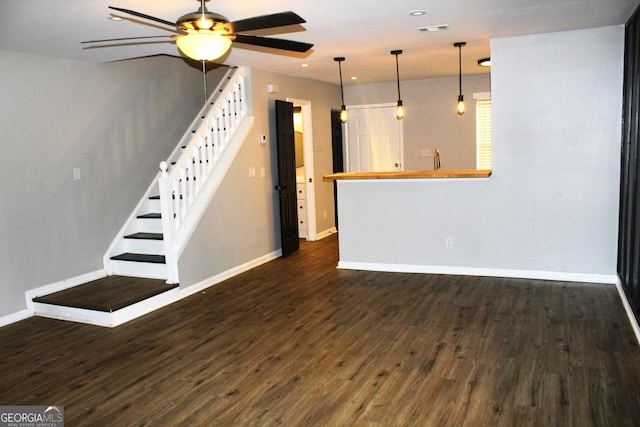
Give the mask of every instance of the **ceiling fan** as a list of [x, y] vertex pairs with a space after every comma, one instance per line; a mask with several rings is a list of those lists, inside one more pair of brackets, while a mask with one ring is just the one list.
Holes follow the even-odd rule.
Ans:
[[173, 27], [176, 34], [164, 36], [136, 37], [85, 41], [85, 44], [167, 37], [175, 39], [179, 49], [188, 57], [201, 61], [212, 61], [224, 55], [231, 46], [232, 42], [303, 53], [308, 51], [312, 48], [313, 44], [282, 39], [244, 34], [240, 34], [247, 31], [265, 29], [305, 23], [306, 21], [295, 13], [290, 11], [253, 17], [231, 22], [223, 15], [208, 11], [205, 5], [206, 0], [200, 0], [200, 7], [197, 11], [183, 15], [173, 22], [128, 9], [110, 6], [108, 7], [113, 10], [168, 26]]

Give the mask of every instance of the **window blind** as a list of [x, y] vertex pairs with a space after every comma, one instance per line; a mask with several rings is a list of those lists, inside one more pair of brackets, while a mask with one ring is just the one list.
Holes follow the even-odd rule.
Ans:
[[481, 170], [488, 169], [492, 169], [492, 105], [491, 98], [478, 98], [476, 101], [476, 151], [476, 167]]

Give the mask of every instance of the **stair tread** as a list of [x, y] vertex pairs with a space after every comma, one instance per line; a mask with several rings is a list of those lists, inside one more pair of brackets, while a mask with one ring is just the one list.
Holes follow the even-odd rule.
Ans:
[[164, 255], [149, 254], [129, 253], [128, 252], [115, 256], [111, 257], [112, 260], [119, 261], [147, 262], [148, 263], [164, 264], [166, 263]]
[[155, 196], [150, 196], [149, 199], [152, 200], [158, 200], [160, 199], [160, 195], [153, 195]]
[[134, 233], [129, 235], [124, 236], [124, 238], [131, 239], [155, 240], [163, 240], [163, 234], [161, 233], [139, 232], [138, 233]]
[[137, 218], [148, 219], [161, 219], [161, 214], [159, 213], [146, 213], [148, 214], [138, 215]]

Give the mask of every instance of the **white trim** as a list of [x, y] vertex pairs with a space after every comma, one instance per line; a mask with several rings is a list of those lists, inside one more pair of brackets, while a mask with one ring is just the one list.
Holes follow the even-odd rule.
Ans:
[[640, 327], [631, 307], [628, 301], [623, 289], [621, 280], [616, 276], [616, 287], [620, 298], [623, 305], [628, 318], [634, 333], [638, 344], [640, 345]]
[[25, 309], [18, 312], [7, 315], [0, 317], [0, 327], [2, 327], [28, 318], [34, 316], [33, 310]]
[[64, 290], [86, 283], [103, 278], [107, 276], [106, 270], [98, 270], [77, 276], [57, 282], [32, 289], [26, 291], [25, 294], [27, 308], [32, 314], [34, 311], [34, 307], [33, 298], [51, 294], [57, 292]]
[[302, 111], [303, 125], [304, 166], [305, 172], [305, 187], [307, 207], [306, 211], [307, 215], [307, 234], [303, 237], [310, 241], [317, 240], [316, 231], [317, 222], [316, 215], [315, 178], [314, 166], [315, 158], [314, 160], [315, 149], [314, 151], [312, 106], [311, 101], [289, 97], [285, 100], [301, 107]]
[[590, 283], [615, 284], [617, 279], [617, 275], [593, 274], [528, 270], [497, 269], [449, 266], [392, 264], [348, 262], [340, 261], [337, 268], [358, 270], [392, 272], [462, 275], [516, 278], [539, 280], [545, 280]]
[[190, 286], [180, 289], [180, 299], [193, 295], [221, 282], [259, 266], [279, 257], [282, 256], [282, 250], [280, 249], [241, 265], [237, 266], [222, 273], [216, 275]]
[[328, 229], [321, 232], [317, 234], [317, 240], [320, 240], [330, 236], [337, 233], [337, 231], [336, 227], [332, 227]]

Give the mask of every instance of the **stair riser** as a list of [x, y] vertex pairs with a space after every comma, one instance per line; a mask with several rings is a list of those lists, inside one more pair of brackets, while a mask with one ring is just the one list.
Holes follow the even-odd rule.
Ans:
[[164, 241], [160, 240], [132, 239], [123, 239], [123, 243], [121, 252], [141, 253], [148, 254], [155, 254], [164, 255]]
[[118, 261], [110, 260], [112, 268], [112, 274], [119, 275], [150, 278], [161, 279], [167, 279], [167, 268], [165, 264], [146, 263], [142, 262]]
[[141, 207], [140, 212], [159, 212], [161, 211], [160, 200], [158, 199], [148, 199], [148, 198], [142, 203]]
[[161, 219], [137, 219], [136, 222], [135, 232], [142, 232], [159, 233], [163, 233], [162, 227], [162, 223]]

